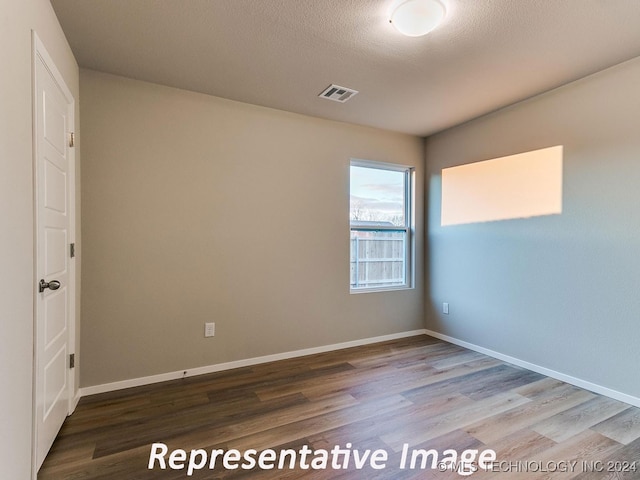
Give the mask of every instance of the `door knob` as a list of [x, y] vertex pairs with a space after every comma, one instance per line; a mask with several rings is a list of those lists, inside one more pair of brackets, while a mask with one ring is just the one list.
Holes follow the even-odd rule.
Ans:
[[44, 292], [44, 290], [48, 288], [52, 290], [56, 290], [60, 288], [61, 285], [59, 281], [55, 280], [53, 280], [49, 282], [45, 282], [45, 280], [41, 279], [39, 283], [39, 291], [40, 293]]

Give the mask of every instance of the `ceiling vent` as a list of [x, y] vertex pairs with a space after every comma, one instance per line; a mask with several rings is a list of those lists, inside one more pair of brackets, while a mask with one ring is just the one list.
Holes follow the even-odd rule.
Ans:
[[348, 88], [332, 84], [323, 91], [319, 96], [319, 97], [338, 102], [343, 103], [345, 102], [358, 93], [358, 91]]

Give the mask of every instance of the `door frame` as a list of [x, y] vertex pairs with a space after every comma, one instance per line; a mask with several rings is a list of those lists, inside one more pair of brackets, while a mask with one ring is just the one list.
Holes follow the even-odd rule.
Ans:
[[[33, 359], [32, 384], [32, 478], [37, 479], [36, 451], [38, 430], [36, 410], [37, 401], [38, 363], [37, 341], [38, 301], [37, 283], [39, 279], [38, 274], [38, 224], [39, 220], [38, 205], [38, 171], [37, 118], [36, 62], [40, 59], [63, 94], [67, 102], [69, 132], [75, 132], [75, 99], [66, 84], [63, 77], [36, 32], [32, 29], [32, 160], [33, 192], [33, 226], [34, 230], [33, 257]], [[75, 368], [67, 368], [68, 400], [67, 415], [72, 414], [79, 400], [79, 391], [76, 387], [75, 377], [79, 362], [76, 350], [76, 264], [78, 248], [74, 258], [68, 257], [69, 276], [68, 281], [68, 326], [67, 353], [75, 355]], [[67, 197], [69, 216], [69, 223], [68, 227], [69, 243], [76, 243], [76, 161], [75, 148], [68, 146], [68, 186]]]

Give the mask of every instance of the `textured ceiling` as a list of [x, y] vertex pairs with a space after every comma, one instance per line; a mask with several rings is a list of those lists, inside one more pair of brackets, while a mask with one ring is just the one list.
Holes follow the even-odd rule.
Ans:
[[[423, 37], [413, 38], [400, 36], [386, 20], [394, 0], [51, 0], [80, 67], [82, 67], [283, 110], [425, 136], [640, 55], [640, 0], [442, 0], [448, 11], [444, 22], [438, 29]], [[332, 82], [361, 91], [345, 105], [321, 99], [316, 96]]]

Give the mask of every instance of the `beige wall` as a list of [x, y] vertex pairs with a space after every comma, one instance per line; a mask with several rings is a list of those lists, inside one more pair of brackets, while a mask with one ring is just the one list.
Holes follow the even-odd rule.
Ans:
[[[293, 114], [85, 70], [81, 72], [83, 136], [83, 309], [81, 386], [87, 386], [423, 328], [423, 141], [415, 137]], [[417, 288], [410, 291], [349, 295], [349, 157], [412, 165], [417, 171]], [[204, 322], [216, 322], [216, 337], [204, 339]]]
[[78, 71], [77, 66], [48, 0], [0, 0], [0, 133], [0, 216], [2, 223], [0, 230], [0, 262], [2, 274], [0, 278], [0, 383], [4, 393], [0, 399], [0, 464], [3, 478], [28, 479], [31, 474], [33, 338], [34, 281], [33, 226], [32, 127], [32, 52], [31, 29], [35, 30], [45, 45], [65, 79], [74, 96], [78, 100]]
[[[637, 380], [640, 351], [636, 342], [640, 335], [640, 297], [638, 293], [640, 269], [640, 57], [487, 116], [430, 137], [426, 146], [429, 212], [428, 231], [429, 287], [427, 291], [427, 324], [430, 329], [640, 399], [640, 384]], [[446, 227], [440, 227], [441, 172], [444, 168], [556, 145], [564, 145], [562, 214]], [[450, 315], [440, 314], [442, 302], [450, 303]]]

